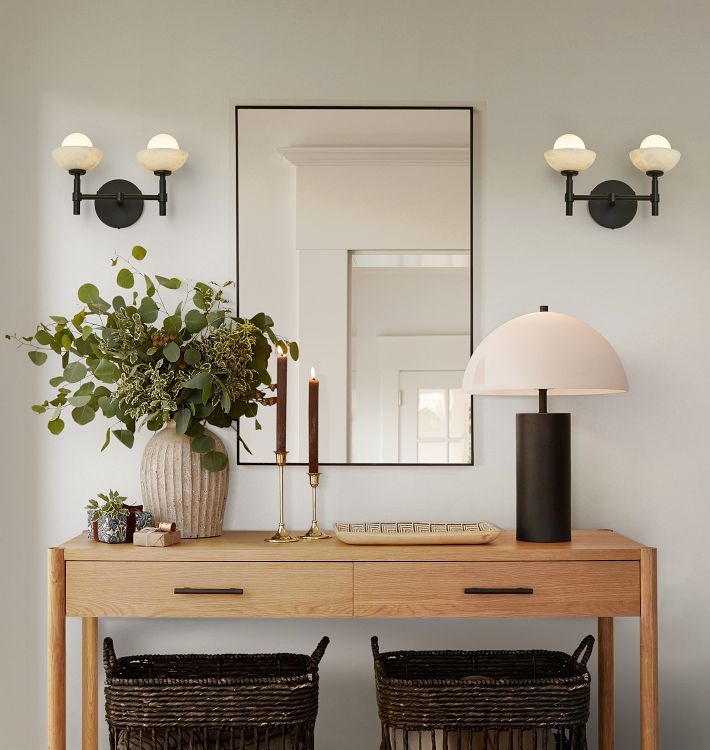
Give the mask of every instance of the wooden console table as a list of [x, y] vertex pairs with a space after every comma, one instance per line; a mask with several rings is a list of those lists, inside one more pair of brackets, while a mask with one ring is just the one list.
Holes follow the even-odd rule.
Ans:
[[[656, 550], [608, 531], [574, 531], [571, 543], [539, 544], [516, 542], [513, 532], [505, 532], [492, 544], [480, 546], [347, 546], [335, 540], [282, 545], [264, 544], [265, 532], [228, 532], [215, 539], [188, 540], [166, 549], [92, 543], [83, 535], [49, 551], [49, 718], [49, 750], [66, 750], [66, 678], [65, 617], [82, 617], [83, 673], [83, 750], [97, 750], [99, 668], [98, 617], [390, 618], [447, 617], [597, 617], [598, 625], [599, 749], [612, 750], [614, 743], [613, 654], [613, 617], [639, 617], [640, 625], [641, 750], [658, 750], [657, 613]], [[151, 596], [137, 596], [136, 581], [142, 581]]]

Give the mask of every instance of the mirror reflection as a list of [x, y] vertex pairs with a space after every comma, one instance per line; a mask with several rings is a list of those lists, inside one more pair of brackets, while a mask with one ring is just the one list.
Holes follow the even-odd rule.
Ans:
[[[472, 401], [459, 390], [471, 349], [471, 165], [472, 113], [470, 108], [347, 108], [239, 107], [237, 111], [238, 269], [239, 313], [246, 316], [269, 308], [281, 335], [299, 342], [301, 354], [298, 362], [289, 361], [288, 463], [307, 461], [307, 383], [312, 366], [320, 379], [320, 457], [323, 464], [471, 464]], [[261, 432], [250, 421], [242, 426], [241, 435], [252, 454], [240, 446], [240, 463], [273, 463], [275, 415], [270, 410], [260, 414]]]

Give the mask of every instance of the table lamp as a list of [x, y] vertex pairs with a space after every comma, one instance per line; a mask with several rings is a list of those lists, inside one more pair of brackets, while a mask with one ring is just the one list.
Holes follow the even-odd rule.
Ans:
[[547, 306], [542, 306], [539, 312], [523, 315], [505, 323], [489, 334], [474, 351], [464, 374], [462, 391], [478, 395], [538, 395], [539, 409], [537, 413], [518, 413], [516, 419], [517, 479], [516, 538], [521, 541], [538, 542], [564, 542], [571, 540], [571, 508], [570, 413], [547, 413], [548, 396], [590, 395], [628, 392], [627, 378], [619, 357], [606, 339], [589, 325], [571, 316], [548, 311]]

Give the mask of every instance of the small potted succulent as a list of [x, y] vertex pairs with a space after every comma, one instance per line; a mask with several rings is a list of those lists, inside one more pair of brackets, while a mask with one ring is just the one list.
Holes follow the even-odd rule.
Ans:
[[89, 539], [107, 543], [125, 543], [127, 534], [127, 521], [130, 511], [124, 505], [126, 497], [119, 495], [117, 491], [109, 490], [107, 494], [103, 493], [97, 493], [98, 500], [92, 497], [86, 507], [88, 512], [88, 535]]

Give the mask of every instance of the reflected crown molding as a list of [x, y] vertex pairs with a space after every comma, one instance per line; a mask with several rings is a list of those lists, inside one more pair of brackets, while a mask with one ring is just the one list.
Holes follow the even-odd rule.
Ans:
[[469, 147], [369, 147], [302, 146], [304, 147], [285, 147], [277, 149], [280, 154], [295, 166], [384, 166], [388, 165], [411, 166], [429, 165], [434, 166], [468, 165], [470, 161]]

